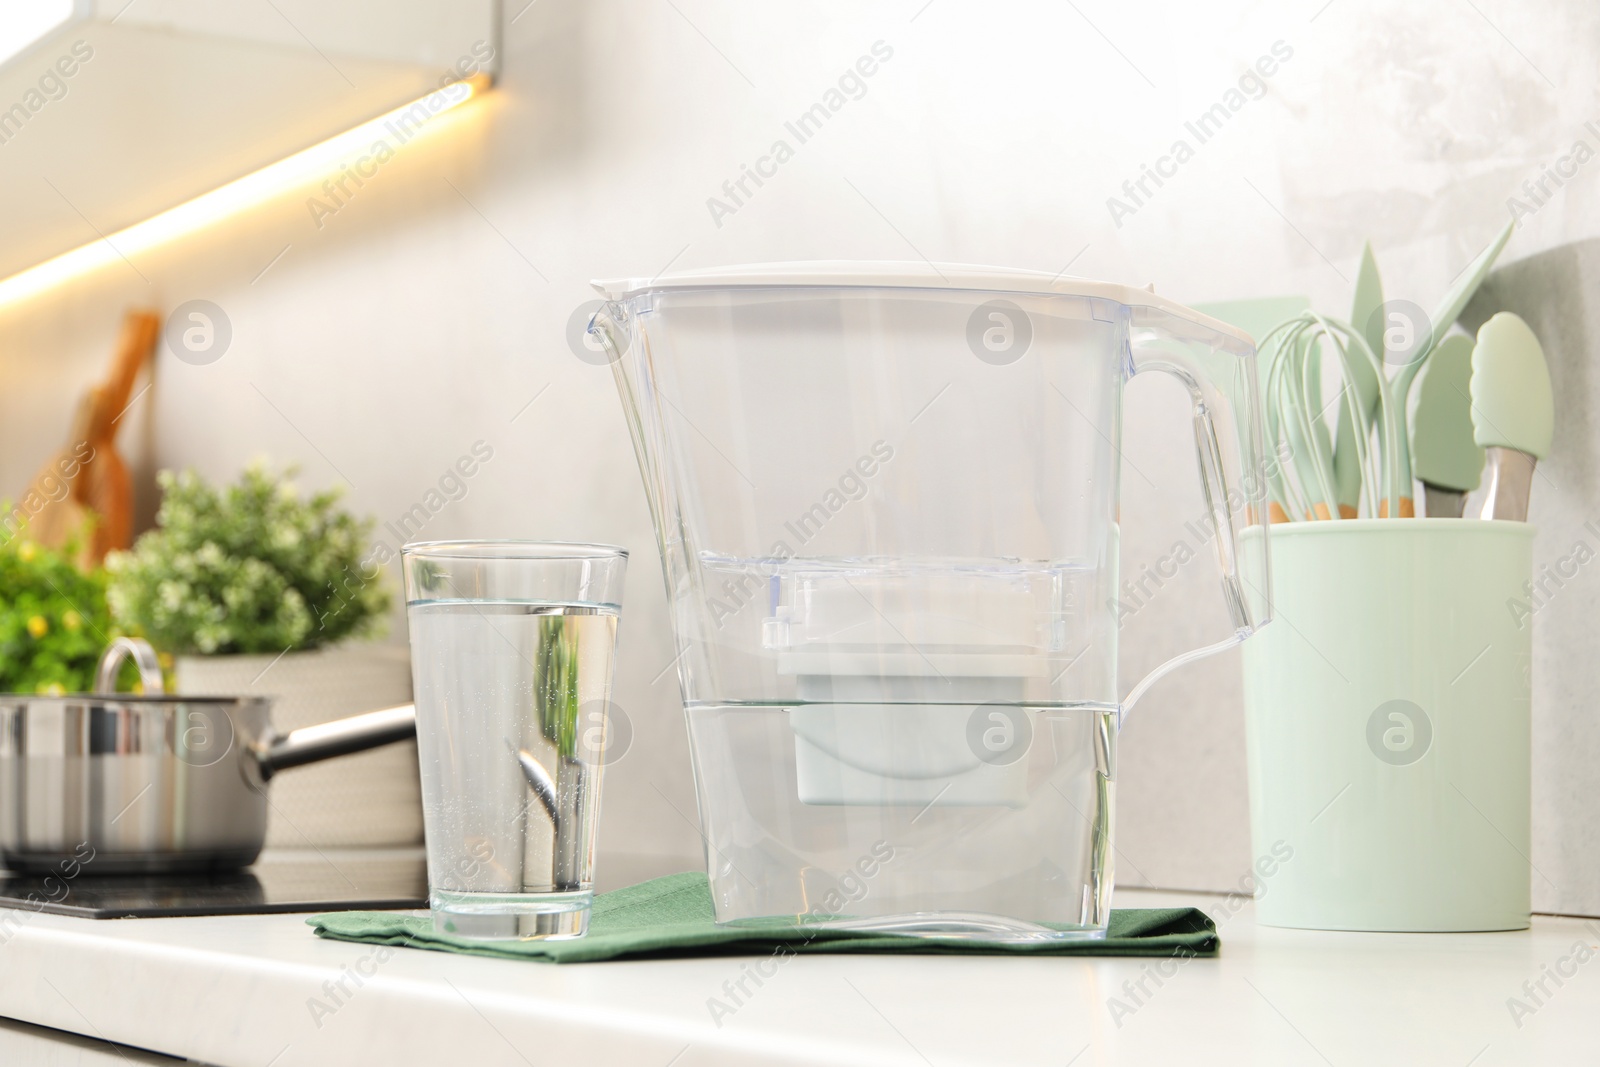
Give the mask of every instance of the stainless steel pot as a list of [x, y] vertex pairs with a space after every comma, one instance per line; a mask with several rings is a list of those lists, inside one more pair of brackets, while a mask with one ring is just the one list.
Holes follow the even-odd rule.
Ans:
[[[270, 806], [268, 781], [278, 771], [414, 737], [416, 716], [410, 704], [277, 735], [271, 727], [268, 697], [166, 697], [154, 651], [143, 640], [119, 638], [101, 659], [94, 694], [55, 696], [0, 694], [0, 866], [16, 871], [60, 870], [70, 862], [93, 874], [157, 873], [241, 868], [253, 862], [262, 848]], [[116, 674], [128, 656], [138, 665], [145, 695], [114, 693]]]

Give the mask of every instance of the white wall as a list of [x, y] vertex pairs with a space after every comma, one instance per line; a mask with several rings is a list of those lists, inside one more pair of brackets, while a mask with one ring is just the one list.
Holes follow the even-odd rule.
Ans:
[[[602, 846], [609, 854], [653, 854], [662, 868], [694, 863], [699, 850], [658, 565], [637, 473], [608, 371], [573, 358], [562, 333], [590, 278], [732, 262], [817, 258], [911, 258], [1005, 264], [1131, 282], [1189, 301], [1301, 292], [1327, 311], [1345, 312], [1362, 240], [1374, 241], [1389, 291], [1428, 305], [1505, 219], [1507, 195], [1586, 133], [1583, 122], [1599, 118], [1600, 10], [1576, 0], [1532, 10], [1505, 0], [1387, 5], [1349, 0], [1288, 4], [926, 3], [754, 5], [722, 0], [506, 1], [503, 75], [497, 90], [403, 151], [319, 231], [298, 193], [137, 262], [150, 284], [119, 266], [0, 316], [0, 486], [18, 488], [63, 436], [75, 394], [101, 372], [123, 306], [212, 299], [233, 321], [233, 347], [217, 364], [193, 367], [164, 354], [123, 440], [146, 486], [158, 466], [187, 466], [226, 479], [257, 452], [303, 464], [306, 485], [347, 484], [353, 506], [388, 520], [406, 511], [476, 439], [492, 443], [495, 457], [425, 535], [595, 539], [633, 549], [618, 696], [639, 736], [608, 781]], [[1121, 749], [1121, 876], [1168, 885], [1226, 887], [1249, 866], [1237, 658], [1228, 656], [1163, 682], [1129, 722]], [[1198, 507], [1187, 424], [1171, 391], [1138, 381], [1130, 391], [1126, 453], [1164, 492], [1127, 477], [1125, 568], [1163, 553]], [[894, 54], [832, 121], [732, 216], [715, 223], [706, 203], [879, 40]], [[1212, 637], [1216, 585], [1202, 558], [1128, 626], [1124, 687], [1163, 657]], [[1115, 225], [1106, 206], [1279, 40], [1294, 54], [1140, 210]], [[1593, 165], [1516, 234], [1507, 259], [1600, 230]]]

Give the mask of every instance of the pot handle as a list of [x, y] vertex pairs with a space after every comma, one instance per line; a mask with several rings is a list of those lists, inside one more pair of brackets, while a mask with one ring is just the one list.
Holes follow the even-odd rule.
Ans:
[[93, 690], [96, 694], [112, 695], [116, 693], [117, 678], [123, 663], [127, 658], [132, 657], [138, 670], [145, 695], [164, 695], [164, 682], [157, 654], [151, 645], [143, 639], [123, 636], [112, 641], [100, 658], [96, 672]]
[[253, 751], [263, 780], [270, 779], [276, 772], [310, 763], [359, 752], [415, 737], [415, 709], [413, 703], [345, 718], [295, 730], [274, 738]]

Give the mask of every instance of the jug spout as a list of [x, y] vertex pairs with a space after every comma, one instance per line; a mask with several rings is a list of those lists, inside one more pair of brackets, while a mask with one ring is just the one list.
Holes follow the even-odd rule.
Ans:
[[598, 302], [585, 326], [584, 344], [587, 349], [596, 353], [597, 360], [614, 366], [624, 355], [628, 347], [629, 332], [627, 326], [630, 317], [627, 307], [615, 301], [602, 299]]

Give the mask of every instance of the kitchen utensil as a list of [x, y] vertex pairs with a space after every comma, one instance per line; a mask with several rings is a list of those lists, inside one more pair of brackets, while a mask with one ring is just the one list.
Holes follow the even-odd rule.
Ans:
[[1411, 448], [1415, 477], [1423, 483], [1426, 496], [1426, 516], [1462, 518], [1466, 494], [1478, 486], [1485, 460], [1484, 451], [1474, 440], [1470, 392], [1473, 340], [1463, 334], [1447, 337], [1431, 355], [1426, 370], [1419, 376], [1417, 400], [1411, 416]]
[[[1378, 313], [1384, 302], [1382, 282], [1370, 241], [1364, 243], [1352, 302], [1351, 324], [1360, 331], [1370, 350], [1381, 355], [1385, 350], [1383, 321]], [[1368, 379], [1372, 400], [1376, 401], [1375, 380]]]
[[440, 933], [479, 939], [580, 937], [589, 922], [602, 767], [617, 752], [606, 745], [616, 632], [627, 559], [625, 550], [597, 545], [502, 541], [417, 543], [403, 546], [433, 925]]
[[1553, 401], [1547, 364], [1540, 342], [1526, 323], [1512, 312], [1500, 312], [1481, 326], [1471, 360], [1471, 400], [1475, 442], [1486, 450], [1489, 482], [1481, 517], [1526, 521], [1531, 481], [1536, 462], [1547, 454], [1553, 431]]
[[[1388, 321], [1404, 313], [1382, 301], [1381, 283], [1369, 248], [1364, 250], [1351, 323], [1307, 312], [1276, 327], [1262, 343], [1268, 354], [1268, 380], [1269, 416], [1273, 445], [1294, 452], [1297, 484], [1273, 484], [1274, 498], [1287, 516], [1332, 517], [1328, 488], [1330, 481], [1340, 517], [1350, 517], [1361, 484], [1381, 486], [1376, 498], [1369, 496], [1369, 515], [1407, 517], [1414, 515], [1410, 443], [1405, 424], [1409, 392], [1413, 380], [1483, 280], [1514, 228], [1509, 223], [1457, 278], [1427, 323], [1406, 322], [1412, 329], [1425, 327], [1428, 334], [1390, 380], [1385, 372], [1384, 334]], [[1310, 379], [1317, 362], [1305, 356], [1320, 340], [1338, 349], [1342, 381], [1340, 425], [1346, 428], [1336, 436], [1333, 460], [1324, 464], [1317, 442], [1322, 415], [1320, 395]], [[1366, 446], [1376, 432], [1379, 448], [1370, 451]]]
[[[1346, 386], [1355, 392], [1355, 415], [1350, 405], [1341, 405], [1337, 423], [1334, 467], [1341, 518], [1357, 517], [1362, 476], [1361, 450], [1357, 446], [1357, 428], [1370, 426], [1380, 399], [1378, 379], [1383, 371], [1362, 358], [1349, 363], [1351, 374]], [[1369, 241], [1364, 245], [1352, 306], [1351, 324], [1362, 333], [1369, 349], [1380, 356], [1383, 351], [1383, 331], [1378, 312], [1383, 302], [1382, 284], [1371, 245]]]
[[[1263, 351], [1262, 342], [1278, 324], [1293, 319], [1309, 308], [1309, 299], [1302, 296], [1285, 296], [1199, 304], [1193, 306], [1195, 311], [1245, 331], [1255, 342], [1259, 351]], [[1282, 476], [1276, 465], [1269, 465], [1267, 472], [1268, 484], [1273, 486], [1271, 506], [1273, 522], [1288, 521], [1288, 515], [1282, 513], [1281, 501], [1287, 498], [1282, 488]], [[1275, 423], [1277, 409], [1269, 403], [1265, 408], [1267, 440], [1277, 440], [1279, 432]]]
[[[1393, 385], [1400, 410], [1405, 411], [1412, 382], [1484, 279], [1515, 228], [1515, 219], [1507, 222], [1495, 239], [1462, 271], [1435, 309], [1429, 323], [1429, 335], [1427, 341], [1410, 360], [1401, 365], [1394, 378]], [[1398, 466], [1402, 495], [1409, 497], [1413, 474], [1407, 437], [1401, 433], [1398, 444], [1403, 454]], [[1402, 500], [1402, 507], [1408, 504], [1410, 500]]]
[[1321, 346], [1313, 333], [1305, 332], [1293, 339], [1299, 350], [1296, 361], [1299, 371], [1289, 384], [1297, 396], [1296, 408], [1311, 417], [1289, 420], [1286, 426], [1294, 463], [1301, 473], [1302, 484], [1315, 485], [1317, 497], [1304, 517], [1309, 520], [1332, 518], [1337, 506], [1336, 478], [1332, 468], [1333, 454], [1326, 424], [1319, 416], [1323, 409], [1321, 398]]
[[[1372, 462], [1368, 442], [1375, 432], [1381, 445], [1398, 432], [1394, 399], [1381, 370], [1381, 358], [1368, 347], [1362, 334], [1344, 322], [1308, 311], [1274, 329], [1263, 342], [1269, 361], [1266, 390], [1270, 432], [1278, 436], [1279, 452], [1289, 451], [1295, 478], [1272, 483], [1287, 514], [1312, 518], [1353, 518], [1347, 505], [1340, 502], [1335, 449], [1328, 447], [1324, 407], [1320, 402], [1320, 391], [1312, 388], [1313, 375], [1320, 375], [1320, 364], [1309, 357], [1323, 342], [1336, 351], [1343, 383], [1335, 401], [1357, 429], [1349, 437], [1359, 467], [1365, 468]], [[1376, 410], [1368, 410], [1358, 391], [1348, 385], [1366, 372], [1379, 394]], [[1369, 513], [1384, 513], [1384, 503], [1369, 493]]]
[[1267, 857], [1286, 845], [1293, 852], [1256, 897], [1256, 920], [1266, 925], [1339, 930], [1455, 931], [1521, 929], [1530, 913], [1531, 678], [1532, 626], [1508, 605], [1523, 602], [1532, 572], [1534, 527], [1523, 523], [1436, 518], [1414, 523], [1364, 519], [1330, 523], [1297, 523], [1273, 529], [1271, 551], [1276, 608], [1293, 626], [1271, 626], [1242, 648], [1253, 855]]
[[127, 313], [107, 380], [82, 396], [71, 426], [66, 444], [42, 466], [29, 490], [46, 503], [29, 522], [29, 538], [50, 547], [61, 548], [92, 521], [92, 533], [80, 547], [80, 562], [86, 566], [99, 564], [109, 550], [126, 548], [131, 544], [133, 499], [131, 477], [116, 447], [116, 436], [132, 395], [132, 388], [160, 333], [160, 319], [150, 311], [134, 311]]
[[[1253, 342], [1242, 332], [1140, 289], [1031, 272], [955, 265], [816, 263], [740, 267], [596, 284], [605, 297], [590, 330], [612, 361], [663, 554], [716, 916], [721, 923], [800, 915], [831, 892], [862, 927], [997, 940], [1104, 936], [1112, 885], [1111, 809], [1118, 724], [1152, 683], [1174, 667], [1235, 644], [1269, 619], [1268, 581], [1246, 586], [1238, 570], [1239, 529], [1265, 521], [1266, 487]], [[1217, 547], [1230, 629], [1220, 642], [1165, 663], [1123, 698], [1117, 683], [1120, 399], [1125, 381], [1143, 370], [1173, 374], [1189, 395], [1211, 542]]]
[[[1424, 353], [1433, 351], [1447, 334], [1484, 280], [1515, 229], [1515, 220], [1510, 220], [1503, 228], [1489, 246], [1485, 248], [1459, 276], [1435, 309], [1432, 316], [1429, 342]], [[1420, 369], [1421, 358], [1415, 362], [1415, 369], [1408, 367], [1413, 378]]]
[[[59, 696], [0, 694], [0, 866], [17, 871], [50, 871], [87, 848], [95, 855], [82, 869], [91, 874], [161, 873], [239, 868], [251, 864], [261, 849], [269, 810], [268, 781], [278, 771], [412, 737], [414, 712], [407, 705], [278, 735], [270, 727], [270, 699], [165, 696], [153, 650], [137, 639], [118, 638], [101, 660], [96, 693]], [[129, 655], [139, 667], [144, 694], [110, 693], [108, 683]]]

